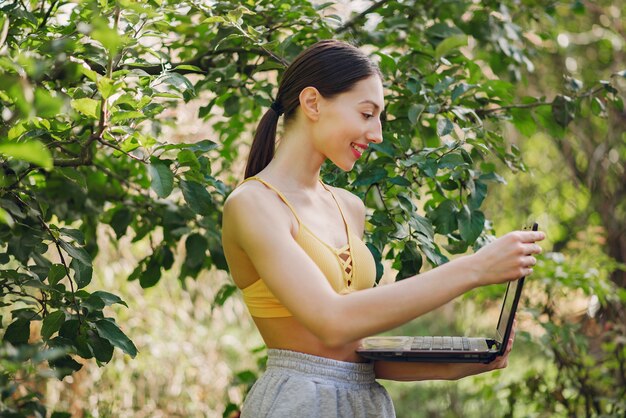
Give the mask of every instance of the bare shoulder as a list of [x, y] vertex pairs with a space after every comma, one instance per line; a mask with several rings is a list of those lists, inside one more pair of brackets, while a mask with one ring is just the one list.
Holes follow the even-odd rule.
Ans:
[[231, 223], [240, 223], [244, 220], [246, 224], [265, 223], [286, 225], [291, 228], [291, 213], [275, 192], [269, 189], [259, 182], [248, 182], [239, 186], [229, 195], [224, 204], [223, 212], [224, 216], [223, 222], [225, 227], [235, 225], [228, 225]]
[[353, 220], [353, 222], [361, 228], [363, 227], [365, 219], [365, 206], [363, 202], [359, 197], [347, 190], [337, 187], [329, 186], [339, 201], [342, 206], [347, 211], [346, 216]]

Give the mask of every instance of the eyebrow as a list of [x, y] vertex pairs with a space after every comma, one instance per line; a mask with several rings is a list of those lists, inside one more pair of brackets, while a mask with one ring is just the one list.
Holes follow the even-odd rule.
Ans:
[[362, 101], [358, 103], [360, 104], [367, 103], [372, 104], [375, 108], [377, 110], [381, 109], [380, 108], [380, 106], [372, 100], [366, 99]]

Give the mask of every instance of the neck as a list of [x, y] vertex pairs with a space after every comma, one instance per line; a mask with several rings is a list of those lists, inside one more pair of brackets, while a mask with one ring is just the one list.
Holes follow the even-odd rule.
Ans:
[[270, 163], [261, 173], [264, 176], [275, 183], [282, 185], [285, 191], [294, 190], [308, 190], [313, 191], [320, 187], [319, 180], [321, 166], [325, 159], [324, 156], [314, 149], [309, 139], [294, 133], [287, 133], [281, 141], [274, 157]]

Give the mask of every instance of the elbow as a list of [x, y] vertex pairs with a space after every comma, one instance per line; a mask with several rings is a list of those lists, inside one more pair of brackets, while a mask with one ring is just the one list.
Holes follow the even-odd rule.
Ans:
[[350, 340], [346, 335], [345, 330], [336, 323], [340, 321], [338, 321], [336, 319], [329, 321], [325, 321], [317, 336], [325, 347], [331, 349], [337, 349], [341, 347], [346, 345]]
[[354, 340], [349, 334], [348, 329], [345, 325], [345, 321], [339, 320], [340, 316], [332, 315], [321, 315], [316, 322], [316, 329], [314, 333], [324, 346], [329, 349], [337, 349], [342, 347]]

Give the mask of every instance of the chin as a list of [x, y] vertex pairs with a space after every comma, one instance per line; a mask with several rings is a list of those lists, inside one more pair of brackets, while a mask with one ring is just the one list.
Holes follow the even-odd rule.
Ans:
[[355, 163], [353, 161], [353, 163], [335, 164], [336, 166], [342, 170], [342, 171], [347, 172], [351, 171], [354, 167]]

